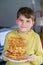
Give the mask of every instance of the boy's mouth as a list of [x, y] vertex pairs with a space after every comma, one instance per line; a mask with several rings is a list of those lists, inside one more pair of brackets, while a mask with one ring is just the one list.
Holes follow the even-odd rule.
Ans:
[[21, 28], [26, 28], [28, 27], [21, 26]]

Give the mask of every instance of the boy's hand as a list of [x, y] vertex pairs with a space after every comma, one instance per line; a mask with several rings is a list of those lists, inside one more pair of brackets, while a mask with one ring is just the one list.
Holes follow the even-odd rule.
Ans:
[[34, 55], [32, 54], [27, 56], [29, 60], [25, 61], [27, 62], [25, 63], [33, 61], [34, 57]]

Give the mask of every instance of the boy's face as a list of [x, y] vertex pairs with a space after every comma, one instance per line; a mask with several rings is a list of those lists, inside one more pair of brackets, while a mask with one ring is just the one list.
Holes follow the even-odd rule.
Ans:
[[21, 15], [20, 14], [19, 18], [17, 18], [16, 22], [18, 26], [19, 32], [24, 33], [28, 32], [31, 28], [33, 26], [34, 22], [31, 18], [26, 18], [25, 16]]

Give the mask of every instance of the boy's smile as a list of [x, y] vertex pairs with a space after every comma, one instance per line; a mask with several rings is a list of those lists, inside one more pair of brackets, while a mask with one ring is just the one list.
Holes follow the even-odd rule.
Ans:
[[25, 16], [21, 15], [20, 15], [18, 19], [17, 18], [16, 22], [18, 26], [19, 32], [23, 33], [27, 33], [31, 28], [33, 26], [34, 22], [31, 18], [26, 18]]

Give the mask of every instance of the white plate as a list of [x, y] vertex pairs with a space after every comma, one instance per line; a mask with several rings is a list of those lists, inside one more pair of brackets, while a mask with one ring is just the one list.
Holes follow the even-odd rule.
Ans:
[[16, 60], [9, 58], [5, 56], [5, 53], [3, 53], [2, 56], [4, 57], [8, 60], [14, 62], [25, 62], [29, 60], [31, 59], [21, 60]]

